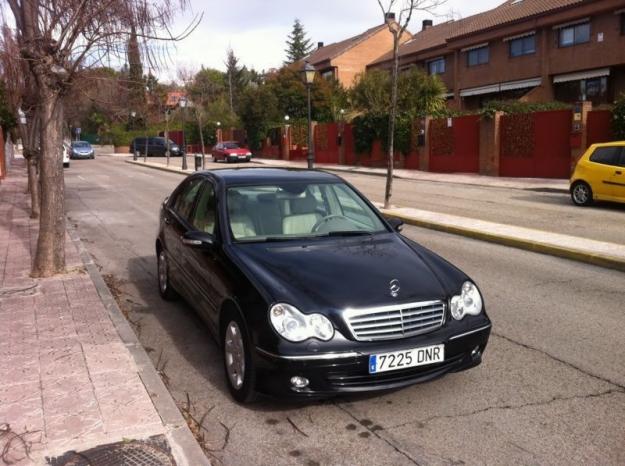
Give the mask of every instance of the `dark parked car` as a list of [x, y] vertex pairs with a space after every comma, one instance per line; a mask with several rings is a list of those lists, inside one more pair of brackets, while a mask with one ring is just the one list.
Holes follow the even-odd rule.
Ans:
[[[134, 154], [137, 150], [141, 156], [146, 153], [146, 141], [147, 143], [147, 156], [165, 156], [167, 148], [166, 139], [162, 137], [135, 137], [130, 144], [130, 153]], [[169, 139], [169, 144], [170, 156], [181, 156], [183, 152], [181, 147], [173, 141]]]
[[166, 300], [182, 295], [197, 310], [223, 348], [225, 374], [232, 397], [241, 402], [251, 401], [257, 391], [271, 394], [309, 397], [398, 388], [479, 365], [492, 328], [479, 289], [466, 274], [419, 244], [399, 234], [401, 221], [384, 219], [374, 206], [357, 190], [337, 176], [317, 171], [258, 168], [244, 168], [200, 172], [185, 179], [162, 204], [158, 237], [156, 241], [159, 292]]
[[90, 143], [86, 141], [72, 141], [71, 144], [70, 159], [95, 159], [94, 150]]
[[214, 161], [217, 162], [221, 161], [228, 162], [244, 161], [248, 162], [251, 160], [252, 154], [248, 148], [241, 147], [239, 143], [234, 141], [227, 141], [216, 144], [211, 152]]

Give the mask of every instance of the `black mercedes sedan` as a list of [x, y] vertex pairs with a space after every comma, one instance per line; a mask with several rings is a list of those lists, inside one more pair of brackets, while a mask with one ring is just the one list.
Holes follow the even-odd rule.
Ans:
[[197, 310], [223, 349], [225, 375], [230, 392], [238, 402], [250, 402], [258, 392], [282, 396], [310, 397], [399, 388], [479, 365], [492, 328], [478, 287], [467, 275], [431, 251], [401, 235], [401, 221], [394, 219], [386, 220], [366, 198], [340, 177], [320, 171], [264, 168], [242, 168], [199, 172], [186, 178], [162, 204], [156, 248], [159, 292], [164, 299], [184, 298]]

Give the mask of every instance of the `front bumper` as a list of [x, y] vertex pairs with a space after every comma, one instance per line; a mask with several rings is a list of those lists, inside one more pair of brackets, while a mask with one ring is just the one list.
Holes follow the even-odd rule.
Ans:
[[[257, 369], [257, 389], [266, 394], [309, 398], [330, 396], [340, 394], [395, 389], [435, 379], [449, 372], [457, 372], [471, 368], [481, 363], [481, 356], [487, 345], [491, 329], [491, 323], [461, 333], [442, 340], [426, 335], [410, 340], [413, 348], [445, 343], [445, 362], [373, 374], [369, 374], [369, 355], [384, 352], [406, 349], [405, 342], [391, 341], [384, 349], [369, 353], [365, 352], [326, 353], [302, 356], [283, 356], [270, 353], [257, 347], [254, 356]], [[302, 389], [293, 388], [290, 381], [292, 376], [300, 376], [309, 379], [309, 385]]]
[[70, 157], [72, 159], [88, 159], [92, 158], [94, 154], [92, 153], [85, 154], [77, 153], [72, 153]]

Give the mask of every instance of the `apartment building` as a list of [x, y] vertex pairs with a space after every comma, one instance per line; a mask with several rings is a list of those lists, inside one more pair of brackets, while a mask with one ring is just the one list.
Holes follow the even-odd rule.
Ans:
[[[389, 22], [397, 25], [394, 14], [389, 13], [384, 23], [369, 29], [362, 33], [339, 42], [326, 45], [322, 42], [318, 42], [318, 46], [305, 60], [314, 66], [322, 77], [329, 79], [337, 79], [344, 87], [351, 87], [357, 75], [365, 71], [368, 64], [378, 59], [393, 49], [393, 37], [388, 27]], [[407, 32], [401, 38], [402, 43], [412, 38], [411, 34]]]
[[[428, 19], [423, 22], [422, 29], [400, 47], [400, 67], [417, 66], [440, 77], [447, 87], [450, 106], [462, 109], [477, 109], [489, 100], [518, 99], [533, 102], [558, 100], [566, 102], [589, 100], [595, 105], [610, 103], [625, 90], [625, 0], [509, 0], [495, 8], [460, 20], [433, 25]], [[388, 53], [369, 64], [368, 68], [391, 68], [392, 53]]]

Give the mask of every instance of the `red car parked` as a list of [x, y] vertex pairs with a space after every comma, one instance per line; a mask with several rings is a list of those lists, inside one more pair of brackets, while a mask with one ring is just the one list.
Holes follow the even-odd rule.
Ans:
[[250, 162], [252, 155], [249, 149], [243, 148], [235, 141], [225, 141], [215, 145], [211, 153], [214, 162], [224, 161], [225, 162], [232, 162], [243, 161]]

